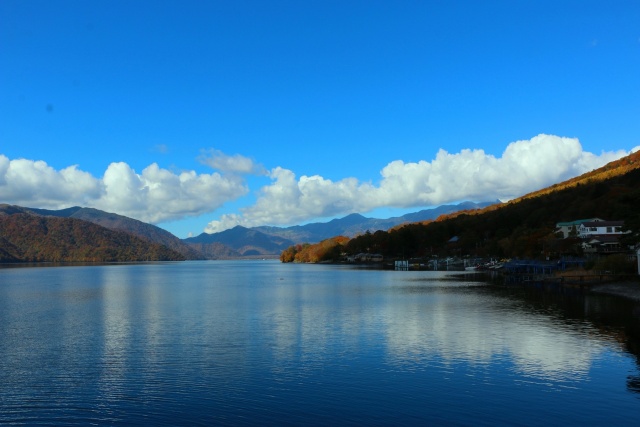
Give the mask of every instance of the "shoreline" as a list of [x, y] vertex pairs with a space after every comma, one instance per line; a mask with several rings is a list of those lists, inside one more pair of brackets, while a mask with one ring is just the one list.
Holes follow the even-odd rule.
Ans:
[[618, 282], [599, 284], [591, 287], [590, 292], [612, 295], [622, 297], [633, 300], [640, 303], [640, 282], [625, 281], [627, 282]]

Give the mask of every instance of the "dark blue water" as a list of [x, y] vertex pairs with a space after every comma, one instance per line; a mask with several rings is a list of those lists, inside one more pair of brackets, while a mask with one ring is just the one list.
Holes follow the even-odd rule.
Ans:
[[514, 287], [497, 287], [469, 279], [453, 280], [444, 273], [354, 270], [335, 266], [295, 265], [269, 261], [195, 262], [128, 265], [0, 269], [0, 425], [521, 425], [638, 425], [640, 418], [640, 389], [639, 346], [640, 306], [612, 297]]

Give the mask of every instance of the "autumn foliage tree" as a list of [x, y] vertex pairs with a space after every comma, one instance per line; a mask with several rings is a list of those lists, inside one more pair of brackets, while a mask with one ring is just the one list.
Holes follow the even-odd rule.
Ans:
[[310, 244], [298, 244], [289, 247], [282, 252], [280, 256], [280, 261], [284, 263], [294, 262], [297, 254], [302, 251], [306, 247]]
[[326, 261], [338, 260], [341, 256], [345, 249], [345, 244], [349, 241], [349, 237], [338, 236], [324, 240], [317, 244], [311, 245], [307, 244], [303, 245], [296, 245], [289, 248], [282, 252], [280, 259], [283, 262], [299, 262], [314, 263]]

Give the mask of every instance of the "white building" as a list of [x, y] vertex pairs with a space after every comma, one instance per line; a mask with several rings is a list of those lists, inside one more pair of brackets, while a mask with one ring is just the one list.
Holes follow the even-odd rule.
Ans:
[[588, 219], [584, 219], [567, 222], [560, 222], [556, 224], [556, 233], [562, 232], [564, 238], [568, 238], [572, 232], [575, 232], [575, 236], [577, 236], [577, 231], [581, 224], [589, 222], [593, 222], [604, 221], [604, 220], [597, 218], [592, 218]]
[[588, 221], [580, 224], [577, 229], [578, 235], [579, 237], [584, 239], [596, 236], [603, 236], [605, 235], [610, 236], [612, 235], [619, 236], [625, 233], [622, 230], [624, 226], [624, 221]]

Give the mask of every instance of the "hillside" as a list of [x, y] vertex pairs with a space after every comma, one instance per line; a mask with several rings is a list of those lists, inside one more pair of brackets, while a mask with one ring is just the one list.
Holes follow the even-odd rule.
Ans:
[[227, 259], [247, 257], [261, 257], [279, 255], [286, 247], [299, 242], [318, 242], [336, 234], [352, 237], [370, 230], [385, 230], [395, 225], [408, 222], [413, 219], [435, 218], [439, 215], [465, 209], [473, 209], [488, 205], [490, 203], [478, 204], [466, 202], [458, 205], [446, 205], [436, 208], [387, 219], [367, 218], [358, 214], [353, 214], [324, 223], [315, 223], [285, 228], [273, 227], [259, 227], [251, 228], [239, 227], [219, 233], [209, 234], [203, 233], [199, 236], [182, 240], [159, 227], [117, 214], [90, 208], [74, 207], [58, 210], [51, 210], [3, 205], [0, 210], [6, 213], [29, 213], [46, 217], [71, 218], [86, 221], [117, 231], [129, 233], [149, 242], [159, 244], [178, 252], [186, 259]]
[[18, 209], [7, 208], [0, 211], [0, 262], [92, 262], [184, 260], [182, 255], [162, 245], [146, 241], [128, 233], [111, 230], [93, 223], [77, 219], [52, 216], [45, 216], [22, 212]]
[[69, 218], [73, 218], [90, 222], [112, 230], [126, 232], [153, 243], [157, 243], [182, 254], [187, 259], [203, 259], [204, 257], [200, 252], [191, 247], [169, 232], [156, 226], [139, 221], [128, 217], [91, 208], [73, 207], [60, 210], [50, 210], [31, 208], [23, 208], [25, 212], [32, 212], [39, 215]]
[[[74, 207], [58, 210], [53, 210], [4, 205], [0, 205], [0, 214], [5, 216], [22, 214], [52, 219], [72, 219], [100, 226], [116, 232], [123, 232], [153, 244], [160, 245], [177, 252], [185, 259], [226, 259], [248, 257], [264, 257], [278, 255], [285, 249], [296, 242], [318, 242], [335, 233], [351, 236], [370, 230], [384, 230], [395, 224], [406, 222], [411, 218], [434, 218], [442, 213], [451, 212], [464, 208], [475, 208], [481, 205], [468, 202], [458, 205], [447, 205], [398, 217], [386, 219], [367, 218], [358, 214], [353, 214], [324, 223], [315, 223], [287, 228], [271, 227], [258, 227], [250, 229], [241, 226], [220, 233], [210, 234], [203, 233], [197, 237], [181, 240], [170, 233], [156, 226], [123, 216], [90, 208]], [[19, 249], [13, 242], [16, 238], [0, 237], [0, 260], [21, 260], [26, 256], [32, 259], [48, 259], [47, 252], [55, 259], [69, 259], [70, 255], [55, 254], [56, 249], [48, 246], [44, 251], [36, 254]], [[71, 250], [72, 242], [65, 242], [71, 245], [62, 251], [86, 258], [77, 251]], [[115, 242], [111, 249], [119, 254], [126, 253], [116, 248]], [[102, 254], [94, 258], [105, 258]], [[144, 256], [135, 254], [136, 259]], [[127, 260], [132, 260], [129, 253]]]
[[[612, 220], [622, 220], [637, 233], [640, 229], [640, 151], [581, 176], [526, 195], [505, 204], [490, 206], [483, 209], [464, 211], [441, 216], [436, 220], [409, 224], [397, 227], [386, 232], [367, 233], [352, 239], [343, 245], [342, 252], [353, 254], [364, 252], [380, 253], [388, 257], [422, 257], [459, 255], [536, 258], [541, 256], [574, 255], [575, 245], [570, 245], [566, 239], [558, 239], [554, 233], [556, 223], [584, 218], [597, 217]], [[289, 250], [285, 258], [292, 258]]]
[[211, 243], [187, 243], [191, 249], [195, 251], [198, 255], [199, 259], [214, 260], [235, 259], [243, 257], [239, 252], [219, 242], [213, 242]]
[[293, 241], [276, 236], [271, 236], [254, 229], [249, 229], [241, 226], [237, 226], [233, 228], [219, 233], [212, 234], [202, 233], [198, 236], [186, 239], [183, 241], [191, 245], [208, 245], [216, 243], [224, 245], [230, 248], [236, 252], [241, 256], [258, 256], [277, 255], [288, 246], [293, 244]]
[[[616, 178], [620, 178], [619, 182], [623, 182], [622, 186], [631, 185], [635, 185], [623, 176], [634, 172], [640, 168], [640, 151], [638, 151], [615, 161], [609, 163], [602, 167], [565, 181], [527, 194], [501, 205], [497, 204], [488, 206], [479, 210], [467, 211], [463, 210], [438, 217], [437, 220], [441, 221], [467, 214], [484, 214], [488, 212], [511, 206], [520, 204], [529, 199], [534, 200], [544, 200], [543, 197], [568, 191], [567, 196], [567, 201], [571, 201], [572, 211], [578, 211], [583, 209], [574, 205], [578, 204], [571, 198], [573, 189], [579, 190], [583, 186], [590, 188], [598, 188], [597, 192], [601, 193], [605, 190], [604, 186], [609, 185], [614, 185]], [[581, 218], [584, 216], [574, 215], [571, 211], [563, 215], [568, 215], [573, 218]], [[576, 196], [585, 197], [580, 195], [581, 191], [577, 191]], [[569, 221], [569, 219], [562, 219], [558, 222], [565, 221]], [[566, 203], [566, 201], [557, 201], [560, 203]], [[604, 206], [601, 209], [606, 210]]]

